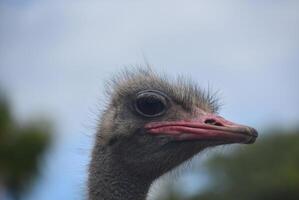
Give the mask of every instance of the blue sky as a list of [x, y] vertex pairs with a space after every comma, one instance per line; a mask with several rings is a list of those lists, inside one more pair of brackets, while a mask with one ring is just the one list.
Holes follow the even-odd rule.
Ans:
[[10, 97], [16, 118], [26, 121], [37, 116], [48, 116], [56, 125], [57, 139], [46, 160], [43, 164], [42, 178], [32, 192], [25, 199], [29, 200], [38, 199], [42, 200], [59, 199], [82, 199], [84, 188], [85, 172], [92, 141], [92, 136], [95, 131], [97, 116], [103, 105], [103, 82], [125, 66], [144, 63], [145, 57], [155, 69], [173, 76], [183, 74], [189, 76], [204, 88], [210, 87], [219, 91], [224, 105], [220, 112], [229, 119], [254, 126], [261, 130], [265, 129], [274, 123], [278, 126], [289, 127], [297, 125], [299, 120], [298, 104], [299, 100], [298, 86], [299, 64], [299, 1], [190, 1], [159, 0], [145, 1], [128, 1], [106, 0], [74, 1], [67, 0], [19, 1], [0, 1], [0, 84]]

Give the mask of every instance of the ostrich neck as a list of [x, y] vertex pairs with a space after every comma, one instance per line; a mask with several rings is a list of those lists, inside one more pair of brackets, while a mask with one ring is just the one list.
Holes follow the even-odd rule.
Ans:
[[94, 149], [90, 166], [88, 190], [89, 200], [145, 200], [148, 191], [151, 183], [151, 181], [146, 181], [139, 178], [128, 172], [121, 164], [118, 159], [109, 152], [99, 145], [97, 145]]

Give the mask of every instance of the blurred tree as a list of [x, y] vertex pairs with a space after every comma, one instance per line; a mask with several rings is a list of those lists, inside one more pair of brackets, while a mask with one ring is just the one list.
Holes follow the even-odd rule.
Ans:
[[40, 157], [44, 153], [50, 142], [50, 127], [44, 122], [35, 121], [20, 127], [13, 119], [7, 101], [0, 94], [0, 199], [1, 197], [1, 191], [7, 191], [11, 198], [15, 200], [20, 199], [21, 195], [31, 184], [38, 171], [38, 165]]
[[190, 200], [279, 200], [283, 199], [288, 200], [299, 200], [299, 128], [295, 131], [275, 131], [276, 133], [269, 134], [265, 137], [260, 139], [254, 146], [246, 147], [241, 148], [228, 155], [218, 155], [209, 160], [206, 165], [207, 172], [211, 178], [211, 182], [205, 191], [192, 197], [186, 198], [174, 198], [182, 196], [178, 190], [176, 195], [172, 192], [167, 200], [175, 200], [179, 199]]

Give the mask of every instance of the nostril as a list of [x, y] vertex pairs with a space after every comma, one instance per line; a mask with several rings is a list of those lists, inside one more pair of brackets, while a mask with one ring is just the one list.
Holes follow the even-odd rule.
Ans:
[[218, 126], [224, 126], [222, 124], [213, 119], [207, 119], [203, 122], [206, 124]]

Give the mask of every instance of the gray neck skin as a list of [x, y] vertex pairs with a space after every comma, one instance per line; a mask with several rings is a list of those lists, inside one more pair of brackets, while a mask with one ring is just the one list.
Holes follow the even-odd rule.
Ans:
[[151, 183], [151, 181], [146, 181], [139, 177], [129, 172], [121, 165], [120, 161], [116, 158], [109, 152], [103, 148], [99, 144], [94, 149], [90, 166], [89, 177], [88, 190], [89, 200], [145, 200], [148, 191]]

